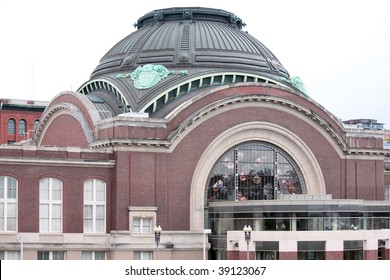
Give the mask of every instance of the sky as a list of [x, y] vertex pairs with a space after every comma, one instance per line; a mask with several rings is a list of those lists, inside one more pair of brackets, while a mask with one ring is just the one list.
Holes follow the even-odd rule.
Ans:
[[310, 97], [324, 107], [336, 117], [342, 120], [355, 119], [375, 119], [390, 130], [390, 0], [316, 0], [245, 0], [237, 1], [215, 0], [168, 0], [162, 1], [104, 0], [33, 0], [0, 0], [0, 98], [5, 98], [49, 101], [58, 94], [67, 90], [77, 91], [80, 86], [89, 80], [90, 75], [106, 52], [124, 37], [137, 30], [133, 25], [141, 16], [155, 9], [174, 7], [205, 7], [222, 9], [234, 13], [243, 20], [246, 25], [243, 30], [255, 37], [273, 52], [291, 76], [299, 76], [303, 81]]

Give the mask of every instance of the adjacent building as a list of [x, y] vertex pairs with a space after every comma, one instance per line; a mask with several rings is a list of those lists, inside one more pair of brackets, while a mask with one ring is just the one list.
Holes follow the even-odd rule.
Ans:
[[[31, 141], [0, 147], [0, 250], [3, 258], [48, 259], [202, 259], [204, 249], [208, 259], [276, 259], [285, 260], [308, 259], [390, 259], [390, 203], [388, 195], [390, 175], [385, 169], [385, 154], [382, 130], [361, 130], [345, 127], [341, 121], [308, 95], [300, 78], [291, 76], [274, 54], [258, 40], [243, 30], [244, 22], [234, 14], [224, 10], [192, 7], [155, 10], [137, 19], [135, 31], [113, 46], [102, 58], [89, 79], [75, 92], [63, 92], [54, 97], [43, 113]], [[160, 242], [156, 243], [154, 229], [162, 227]], [[245, 239], [243, 228], [250, 229]]]
[[30, 139], [34, 136], [34, 131], [38, 126], [40, 117], [48, 103], [48, 102], [43, 101], [21, 100], [13, 99], [0, 99], [0, 144], [11, 144], [25, 140]]

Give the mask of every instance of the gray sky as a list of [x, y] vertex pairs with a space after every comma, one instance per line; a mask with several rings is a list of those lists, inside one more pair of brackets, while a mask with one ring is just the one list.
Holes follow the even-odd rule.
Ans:
[[59, 93], [66, 90], [76, 90], [86, 81], [105, 53], [120, 40], [136, 30], [133, 25], [139, 17], [155, 9], [186, 6], [219, 8], [234, 13], [242, 19], [247, 25], [244, 29], [264, 44], [275, 54], [291, 76], [300, 76], [304, 83], [311, 97], [340, 119], [365, 118], [376, 119], [390, 129], [390, 0], [334, 0], [320, 1], [298, 0], [247, 0], [237, 1], [215, 0], [167, 0], [163, 1], [103, 0], [88, 1], [84, 0], [33, 0], [0, 0], [0, 63], [1, 98], [50, 100]]

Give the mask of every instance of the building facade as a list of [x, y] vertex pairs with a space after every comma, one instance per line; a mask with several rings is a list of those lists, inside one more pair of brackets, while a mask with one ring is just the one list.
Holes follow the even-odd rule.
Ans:
[[[383, 131], [348, 129], [335, 117], [307, 94], [300, 79], [289, 74], [272, 52], [243, 29], [245, 25], [240, 18], [227, 11], [207, 8], [171, 8], [149, 12], [137, 21], [136, 30], [115, 45], [105, 54], [87, 82], [75, 92], [62, 92], [52, 100], [43, 113], [32, 140], [21, 144], [0, 147], [1, 235], [0, 249], [4, 258], [51, 259], [201, 259], [206, 249], [208, 259], [390, 259], [390, 201], [385, 199], [390, 179], [384, 165]], [[159, 225], [163, 229], [157, 245], [153, 229]], [[243, 228], [252, 228], [249, 239], [245, 239]]]

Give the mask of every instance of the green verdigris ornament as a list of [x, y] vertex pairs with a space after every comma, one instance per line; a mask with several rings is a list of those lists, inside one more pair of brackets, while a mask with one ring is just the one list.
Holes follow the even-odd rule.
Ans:
[[130, 77], [131, 80], [133, 80], [135, 88], [140, 89], [146, 89], [150, 88], [154, 86], [164, 78], [165, 78], [169, 75], [186, 75], [189, 73], [186, 71], [172, 71], [161, 65], [149, 64], [145, 64], [147, 65], [137, 67], [132, 73], [122, 74], [118, 74], [116, 77], [117, 79]]
[[286, 82], [290, 84], [300, 91], [306, 95], [308, 95], [305, 87], [303, 82], [300, 77], [296, 76], [293, 76], [289, 78], [291, 79], [287, 79], [282, 77], [280, 78], [281, 80]]

